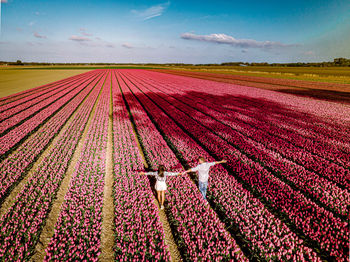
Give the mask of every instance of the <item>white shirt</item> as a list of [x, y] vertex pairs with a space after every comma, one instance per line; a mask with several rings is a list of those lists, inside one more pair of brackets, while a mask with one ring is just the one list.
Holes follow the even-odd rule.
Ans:
[[157, 181], [165, 182], [166, 181], [166, 177], [169, 176], [175, 176], [179, 174], [179, 172], [166, 172], [165, 170], [164, 175], [163, 177], [159, 176], [157, 171], [155, 172], [149, 172], [145, 173], [146, 175], [155, 176]]
[[204, 162], [191, 169], [192, 172], [198, 171], [199, 179], [200, 182], [207, 182], [209, 177], [209, 171], [210, 167], [215, 165], [215, 162]]

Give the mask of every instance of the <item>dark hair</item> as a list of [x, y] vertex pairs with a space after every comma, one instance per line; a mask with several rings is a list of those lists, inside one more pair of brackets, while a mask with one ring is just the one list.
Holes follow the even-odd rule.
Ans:
[[160, 177], [164, 177], [164, 173], [165, 169], [164, 165], [159, 165], [158, 170], [158, 174]]
[[206, 161], [204, 157], [200, 156], [202, 157], [197, 158], [200, 160], [204, 162]]

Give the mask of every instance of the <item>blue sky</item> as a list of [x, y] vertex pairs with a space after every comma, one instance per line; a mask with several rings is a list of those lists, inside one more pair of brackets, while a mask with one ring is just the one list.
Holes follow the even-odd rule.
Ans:
[[208, 1], [135, 1], [89, 0], [82, 1], [54, 0], [1, 0], [0, 60], [13, 61], [20, 59], [24, 61], [67, 62], [142, 62], [217, 63], [233, 61], [263, 62], [329, 61], [336, 57], [350, 57], [350, 0], [310, 0], [298, 1], [282, 0]]

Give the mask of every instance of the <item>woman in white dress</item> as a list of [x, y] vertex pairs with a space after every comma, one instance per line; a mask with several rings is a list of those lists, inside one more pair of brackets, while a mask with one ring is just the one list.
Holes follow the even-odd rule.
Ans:
[[146, 175], [155, 176], [156, 178], [155, 190], [157, 191], [157, 196], [158, 200], [161, 205], [161, 209], [164, 209], [165, 191], [167, 190], [166, 179], [167, 176], [175, 176], [180, 174], [182, 173], [176, 172], [166, 172], [164, 167], [163, 165], [159, 165], [158, 170], [157, 172], [140, 172], [141, 175]]

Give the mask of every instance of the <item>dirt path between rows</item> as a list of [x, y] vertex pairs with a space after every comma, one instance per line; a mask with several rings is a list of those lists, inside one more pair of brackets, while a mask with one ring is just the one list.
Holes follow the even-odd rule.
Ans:
[[[152, 195], [154, 198], [154, 203], [157, 207], [158, 209], [160, 221], [162, 224], [164, 232], [165, 242], [165, 243], [168, 247], [168, 251], [170, 252], [171, 260], [172, 262], [182, 261], [182, 258], [178, 249], [177, 245], [175, 241], [172, 233], [171, 228], [166, 215], [165, 210], [161, 210], [158, 201], [154, 195], [153, 193]], [[143, 161], [144, 166], [147, 170], [148, 166], [146, 159], [139, 141], [137, 135], [134, 123], [131, 122], [132, 127], [136, 142]], [[129, 114], [131, 114], [130, 111]]]
[[114, 219], [114, 213], [113, 188], [113, 113], [112, 92], [110, 92], [110, 104], [109, 113], [108, 134], [108, 138], [106, 156], [106, 171], [105, 175], [104, 196], [102, 214], [102, 221], [101, 244], [101, 254], [98, 260], [102, 262], [114, 261], [114, 249], [113, 251], [114, 243], [114, 225], [113, 227]]
[[[72, 174], [74, 173], [75, 167], [78, 161], [81, 154], [82, 150], [91, 122], [92, 117], [95, 113], [98, 102], [103, 89], [102, 87], [98, 96], [90, 113], [89, 118], [73, 155], [64, 178], [57, 194], [56, 199], [53, 203], [52, 208], [49, 215], [46, 220], [45, 225], [41, 234], [37, 246], [36, 244], [35, 252], [31, 260], [36, 262], [39, 261], [43, 261], [46, 254], [46, 249], [51, 239], [54, 234], [54, 228], [60, 213], [62, 203], [64, 202], [64, 198], [68, 190], [68, 189]], [[52, 146], [66, 130], [69, 125], [74, 117], [80, 108], [72, 115], [58, 135], [55, 139], [50, 146]], [[50, 153], [50, 150], [46, 150], [42, 155], [44, 157]], [[82, 103], [80, 106], [84, 105]]]

